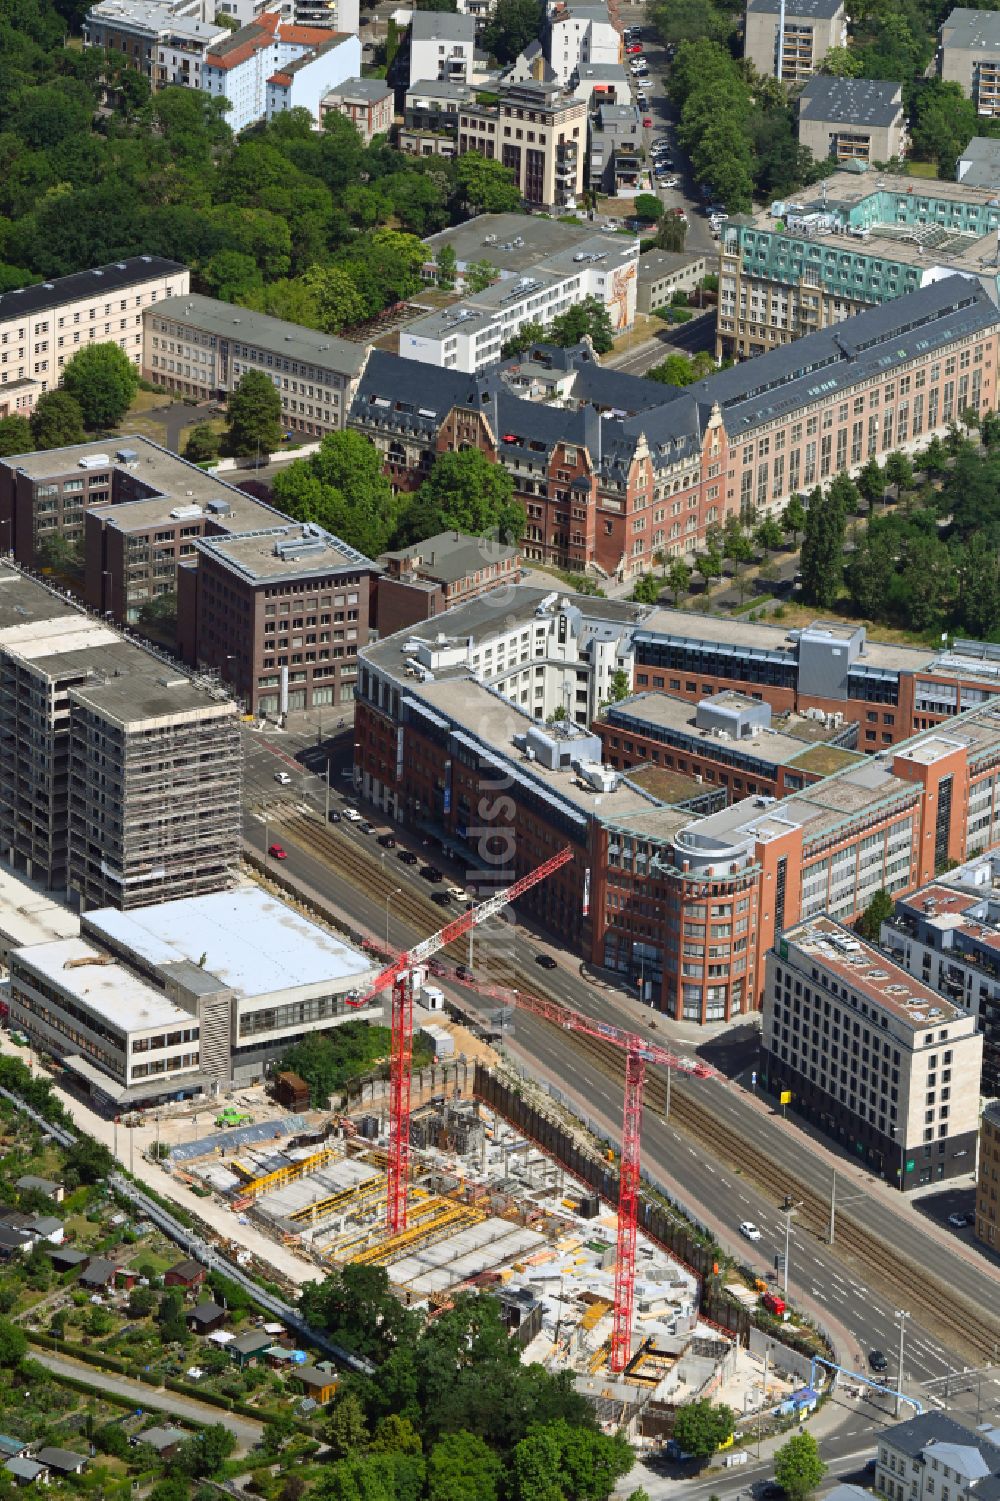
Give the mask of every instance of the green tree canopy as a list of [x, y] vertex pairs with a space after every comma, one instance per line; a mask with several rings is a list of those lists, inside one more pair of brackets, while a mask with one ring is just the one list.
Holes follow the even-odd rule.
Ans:
[[30, 452], [34, 446], [31, 427], [28, 419], [18, 414], [12, 414], [0, 419], [0, 458]]
[[892, 896], [885, 888], [880, 888], [874, 894], [866, 908], [855, 924], [857, 930], [865, 939], [874, 944], [879, 944], [882, 923], [890, 920], [894, 914], [895, 906]]
[[793, 1434], [776, 1453], [774, 1464], [775, 1480], [782, 1488], [789, 1501], [803, 1501], [818, 1487], [828, 1468], [821, 1458], [816, 1440], [810, 1432]]
[[65, 365], [62, 382], [64, 390], [78, 402], [86, 426], [92, 430], [116, 426], [126, 414], [138, 390], [138, 371], [126, 353], [116, 343], [93, 344], [78, 351]]
[[316, 453], [305, 459], [295, 461], [275, 477], [272, 487], [276, 502], [295, 519], [314, 522], [373, 559], [385, 551], [397, 528], [400, 505], [383, 473], [380, 454], [366, 437], [350, 429], [327, 434]]
[[673, 1432], [673, 1436], [680, 1449], [700, 1459], [707, 1459], [732, 1435], [735, 1420], [733, 1410], [722, 1404], [716, 1406], [706, 1398], [682, 1406], [677, 1412]]
[[479, 537], [495, 535], [505, 542], [516, 542], [522, 535], [525, 523], [524, 509], [513, 499], [513, 480], [504, 466], [493, 462], [477, 448], [439, 453], [419, 493], [419, 502], [435, 510], [441, 519], [440, 529], [451, 528]]
[[430, 1451], [427, 1462], [427, 1501], [497, 1501], [503, 1469], [500, 1459], [479, 1436], [465, 1431], [443, 1435]]
[[512, 62], [524, 48], [540, 34], [544, 10], [540, 0], [498, 0], [494, 12], [483, 33], [483, 42], [486, 49], [502, 63]]
[[57, 389], [43, 394], [38, 398], [30, 419], [31, 431], [36, 449], [45, 450], [73, 445], [86, 440], [82, 411], [79, 402], [68, 391]]
[[279, 446], [282, 437], [280, 393], [270, 378], [263, 371], [249, 370], [242, 377], [238, 385], [229, 397], [227, 410], [228, 420], [226, 443], [229, 452], [237, 456], [248, 456], [259, 454], [266, 457]]

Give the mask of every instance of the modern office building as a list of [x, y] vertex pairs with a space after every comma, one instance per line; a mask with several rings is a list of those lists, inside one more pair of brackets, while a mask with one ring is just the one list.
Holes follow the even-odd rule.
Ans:
[[82, 938], [74, 937], [20, 948], [11, 954], [10, 1019], [41, 1049], [59, 1059], [78, 1085], [104, 1106], [139, 1107], [201, 1095], [209, 1081], [201, 1068], [199, 1019], [118, 963], [103, 949]]
[[956, 166], [956, 182], [963, 184], [968, 188], [982, 188], [994, 194], [1000, 191], [1000, 138], [976, 137], [972, 138], [959, 156]]
[[356, 128], [364, 144], [369, 145], [376, 135], [388, 135], [394, 121], [394, 97], [392, 88], [382, 80], [357, 76], [349, 78], [329, 90], [320, 101], [320, 124], [322, 125], [327, 114], [333, 112], [344, 115]]
[[142, 356], [142, 310], [153, 303], [189, 290], [190, 274], [185, 266], [158, 256], [135, 256], [124, 261], [0, 295], [0, 416], [29, 415], [39, 395], [58, 386], [66, 360], [91, 343], [115, 342], [138, 366]]
[[377, 560], [383, 571], [377, 579], [374, 593], [375, 622], [380, 637], [436, 617], [458, 604], [495, 590], [506, 590], [520, 581], [521, 559], [517, 549], [489, 536], [475, 537], [450, 530], [400, 550], [381, 554]]
[[671, 252], [653, 249], [640, 255], [637, 266], [637, 311], [650, 315], [669, 304], [675, 292], [693, 293], [701, 284], [709, 270], [705, 252]]
[[798, 99], [798, 140], [818, 161], [861, 162], [870, 165], [903, 158], [907, 146], [906, 115], [902, 99], [902, 87], [899, 83], [815, 75], [807, 84]]
[[308, 1035], [354, 1020], [379, 1021], [383, 1012], [383, 996], [374, 997], [370, 1004], [352, 1008], [346, 999], [363, 992], [377, 970], [369, 958], [257, 886], [246, 884], [215, 895], [170, 901], [138, 911], [94, 910], [83, 917], [83, 936], [114, 956], [169, 1000], [200, 1020], [203, 1069], [221, 1080], [232, 1080], [237, 1086], [260, 1080], [287, 1048]]
[[870, 307], [925, 288], [955, 272], [981, 285], [995, 303], [999, 301], [996, 238], [1000, 225], [1000, 206], [993, 191], [960, 184], [844, 170], [789, 201], [776, 201], [748, 221], [742, 218], [725, 223], [721, 238], [720, 283], [716, 350], [746, 359], [821, 329], [839, 324]]
[[[409, 326], [400, 339], [420, 346], [406, 352], [448, 368], [436, 371], [375, 351], [371, 356], [350, 413], [350, 425], [367, 434], [384, 455], [386, 473], [400, 489], [417, 488], [437, 451], [470, 443], [507, 466], [526, 514], [523, 555], [565, 568], [619, 578], [652, 569], [657, 553], [683, 557], [702, 546], [707, 527], [750, 508], [774, 514], [791, 496], [897, 449], [908, 450], [941, 433], [968, 407], [980, 412], [994, 407], [1000, 313], [980, 286], [961, 277], [949, 277], [907, 297], [866, 311], [843, 329], [827, 329], [678, 390], [598, 367], [587, 347], [553, 352], [539, 346], [474, 380], [459, 373], [498, 360], [509, 317], [515, 327], [552, 288], [536, 268], [537, 294], [516, 285], [505, 308], [502, 281], [492, 286], [494, 321], [486, 324], [486, 294], [472, 301], [482, 310], [475, 319], [450, 310]], [[588, 269], [606, 283], [629, 276], [624, 292], [634, 298], [634, 260], [598, 261]], [[565, 255], [566, 295], [579, 295], [589, 249]], [[521, 397], [545, 390], [545, 364], [563, 405]]]
[[890, 1501], [938, 1501], [945, 1489], [949, 1490], [949, 1501], [973, 1501], [977, 1495], [987, 1497], [1000, 1486], [1000, 1446], [996, 1429], [986, 1424], [974, 1431], [944, 1412], [931, 1410], [879, 1433], [877, 1441], [875, 1488]]
[[995, 855], [975, 853], [1000, 845], [1000, 808], [995, 808], [988, 782], [970, 797], [970, 828], [967, 843], [968, 861], [911, 894], [897, 899], [894, 918], [882, 926], [880, 945], [907, 971], [944, 995], [955, 1005], [975, 1018], [984, 1042], [982, 1094], [1000, 1097], [1000, 968], [995, 957], [1000, 946], [1000, 859]]
[[1000, 1145], [1000, 1101], [992, 1100], [986, 1104], [983, 1110], [980, 1127], [975, 1216], [975, 1235], [979, 1241], [995, 1252], [1000, 1246]]
[[835, 921], [822, 914], [783, 931], [767, 958], [762, 1016], [761, 1068], [770, 1093], [791, 1095], [791, 1107], [903, 1192], [973, 1171], [976, 1163], [982, 1042], [974, 1020]]
[[958, 83], [967, 97], [973, 101], [980, 116], [990, 117], [1000, 113], [1000, 19], [993, 11], [955, 8], [940, 25], [937, 58], [938, 75], [941, 79]]
[[352, 702], [357, 678], [357, 653], [368, 640], [371, 578], [379, 566], [313, 523], [287, 523], [245, 533], [195, 539], [198, 566], [184, 565], [178, 569], [178, 612], [180, 645], [185, 661], [217, 672], [252, 714], [274, 714]]
[[222, 692], [211, 693], [134, 647], [134, 660], [116, 675], [98, 666], [86, 681], [70, 688], [70, 754], [68, 800], [70, 882], [83, 907], [112, 905], [123, 910], [185, 896], [204, 895], [234, 883], [242, 849], [242, 755], [237, 705]]
[[555, 83], [531, 81], [503, 86], [496, 104], [468, 105], [459, 115], [458, 156], [474, 151], [509, 168], [526, 204], [533, 209], [574, 209], [584, 186], [584, 161], [587, 145], [587, 104]]
[[473, 16], [451, 13], [414, 10], [410, 21], [409, 85], [424, 80], [436, 80], [469, 85], [472, 81], [476, 25]]
[[341, 427], [367, 356], [367, 347], [195, 293], [161, 302], [144, 320], [143, 372], [153, 383], [198, 400], [221, 399], [237, 388], [243, 375], [252, 370], [265, 372], [281, 394], [283, 424], [298, 432], [315, 438]]
[[816, 72], [830, 49], [845, 46], [847, 42], [847, 18], [844, 0], [791, 0], [788, 6], [779, 5], [779, 0], [748, 0], [744, 26], [744, 56], [764, 75], [778, 78], [789, 85], [802, 84]]
[[[850, 923], [881, 888], [903, 895], [929, 882], [944, 863], [964, 860], [1000, 768], [1000, 714], [987, 701], [996, 680], [977, 676], [978, 659], [908, 653], [819, 624], [768, 656], [729, 622], [523, 587], [507, 592], [500, 610], [488, 595], [435, 619], [432, 630], [409, 629], [362, 650], [355, 729], [357, 785], [373, 803], [412, 827], [440, 838], [469, 863], [470, 876], [507, 880], [569, 843], [577, 858], [554, 878], [523, 898], [534, 915], [576, 953], [652, 990], [653, 1004], [679, 1019], [722, 1020], [760, 1005], [764, 955], [785, 928], [822, 913]], [[702, 818], [646, 785], [638, 769], [609, 769], [593, 719], [619, 670], [636, 685], [699, 699], [730, 685], [769, 702], [774, 711], [812, 708], [859, 723], [859, 746], [874, 753], [860, 760], [835, 746], [839, 769], [778, 799], [749, 791], [760, 775], [722, 735], [701, 788], [723, 788], [733, 804]], [[642, 752], [656, 772], [691, 775], [691, 762], [650, 734]], [[509, 799], [482, 802], [485, 784], [510, 790]], [[966, 691], [979, 707], [956, 713]], [[681, 931], [701, 952], [681, 952]], [[565, 722], [546, 724], [558, 710]]]

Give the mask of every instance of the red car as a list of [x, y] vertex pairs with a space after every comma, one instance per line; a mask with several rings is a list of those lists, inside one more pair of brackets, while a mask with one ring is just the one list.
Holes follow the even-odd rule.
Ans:
[[282, 846], [278, 843], [273, 843], [269, 846], [268, 855], [278, 860], [285, 860], [287, 856], [286, 852]]
[[653, 122], [652, 117], [648, 116], [644, 116], [642, 122], [643, 128], [652, 128]]
[[626, 53], [629, 55], [637, 55], [642, 53], [642, 49], [641, 45], [637, 43], [632, 43], [626, 49]]

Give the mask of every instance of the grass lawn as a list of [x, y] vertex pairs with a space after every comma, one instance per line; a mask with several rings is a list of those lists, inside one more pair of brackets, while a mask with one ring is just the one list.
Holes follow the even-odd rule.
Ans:
[[844, 623], [852, 627], [864, 625], [872, 638], [900, 645], [922, 648], [930, 648], [936, 639], [935, 633], [931, 633], [931, 639], [923, 635], [856, 618], [840, 613], [835, 609], [823, 609], [796, 603], [782, 602], [782, 615], [777, 618], [773, 616], [766, 622], [787, 628], [805, 626], [819, 618]]
[[908, 161], [904, 169], [905, 175], [928, 179], [936, 179], [940, 176], [938, 164], [928, 162]]

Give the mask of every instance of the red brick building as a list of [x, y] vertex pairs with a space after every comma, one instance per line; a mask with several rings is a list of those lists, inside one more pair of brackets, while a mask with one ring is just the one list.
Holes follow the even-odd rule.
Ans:
[[506, 546], [494, 537], [473, 537], [457, 532], [445, 532], [396, 552], [381, 554], [378, 561], [383, 569], [373, 594], [376, 626], [382, 636], [433, 618], [456, 605], [498, 588], [516, 584], [520, 580], [521, 560], [517, 548]]

